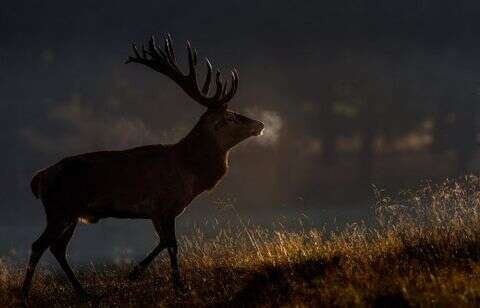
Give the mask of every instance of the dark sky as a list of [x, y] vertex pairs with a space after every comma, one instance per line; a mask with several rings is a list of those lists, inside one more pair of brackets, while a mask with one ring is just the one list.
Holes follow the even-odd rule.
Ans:
[[[208, 203], [219, 198], [243, 200], [239, 207], [275, 206], [302, 199], [306, 193], [310, 205], [321, 204], [322, 197], [312, 193], [323, 175], [311, 171], [316, 160], [315, 146], [323, 125], [315, 115], [324, 99], [322, 88], [329, 80], [390, 78], [394, 73], [403, 78], [415, 79], [420, 71], [424, 80], [432, 72], [458, 80], [475, 79], [479, 61], [480, 3], [476, 1], [361, 1], [177, 1], [52, 1], [9, 1], [2, 3], [0, 10], [0, 112], [3, 169], [0, 174], [0, 208], [3, 212], [0, 224], [25, 224], [43, 222], [41, 206], [32, 198], [28, 184], [33, 173], [67, 155], [108, 148], [119, 149], [148, 143], [175, 142], [193, 126], [203, 110], [164, 77], [139, 66], [122, 64], [130, 52], [130, 43], [146, 41], [151, 34], [172, 33], [178, 57], [185, 59], [185, 40], [190, 40], [202, 58], [207, 55], [223, 72], [236, 66], [240, 73], [240, 89], [230, 107], [268, 122], [267, 136], [261, 140], [247, 142], [233, 152], [231, 172], [217, 190], [201, 200]], [[424, 88], [416, 94], [423, 95]]]

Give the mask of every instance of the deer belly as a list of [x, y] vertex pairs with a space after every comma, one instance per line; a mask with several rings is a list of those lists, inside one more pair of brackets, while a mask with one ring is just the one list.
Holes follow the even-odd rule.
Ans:
[[130, 196], [117, 196], [113, 197], [103, 197], [87, 205], [80, 215], [80, 218], [89, 223], [96, 222], [100, 219], [109, 217], [122, 218], [150, 218], [154, 208], [154, 202], [148, 198], [137, 198]]

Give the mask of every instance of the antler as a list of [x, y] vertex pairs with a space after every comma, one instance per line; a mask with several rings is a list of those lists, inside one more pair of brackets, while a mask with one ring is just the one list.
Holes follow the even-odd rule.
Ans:
[[172, 43], [171, 37], [168, 33], [165, 39], [164, 50], [159, 49], [156, 44], [155, 38], [153, 35], [148, 43], [148, 51], [142, 44], [142, 53], [140, 54], [134, 42], [132, 46], [135, 56], [129, 56], [125, 64], [133, 62], [145, 65], [169, 77], [175, 82], [192, 98], [202, 105], [208, 108], [214, 108], [222, 106], [232, 99], [235, 94], [238, 87], [238, 74], [236, 70], [231, 71], [231, 86], [227, 92], [227, 86], [228, 82], [222, 82], [221, 78], [221, 74], [219, 70], [216, 71], [216, 88], [215, 92], [212, 96], [208, 97], [212, 76], [212, 65], [206, 57], [207, 73], [202, 90], [198, 87], [196, 70], [197, 58], [196, 49], [192, 49], [190, 44], [187, 40], [188, 59], [189, 65], [189, 73], [184, 75], [178, 67], [176, 61]]

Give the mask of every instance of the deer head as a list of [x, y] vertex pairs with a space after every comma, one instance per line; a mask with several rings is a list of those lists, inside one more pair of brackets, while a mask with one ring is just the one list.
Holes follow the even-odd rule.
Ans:
[[192, 132], [196, 134], [201, 134], [202, 140], [208, 140], [216, 145], [221, 149], [226, 151], [249, 137], [260, 135], [264, 127], [263, 123], [234, 112], [228, 109], [228, 103], [234, 96], [237, 90], [239, 81], [237, 70], [231, 71], [231, 81], [229, 87], [227, 81], [223, 82], [219, 69], [215, 75], [215, 91], [209, 96], [212, 80], [212, 66], [209, 60], [205, 58], [207, 69], [205, 80], [201, 90], [198, 85], [196, 68], [197, 62], [197, 55], [196, 50], [192, 49], [190, 44], [187, 40], [189, 72], [185, 74], [178, 68], [170, 35], [166, 35], [163, 50], [158, 48], [154, 36], [149, 40], [147, 49], [142, 45], [141, 54], [134, 43], [132, 48], [135, 55], [129, 57], [125, 63], [140, 63], [170, 78], [198, 103], [207, 108]]

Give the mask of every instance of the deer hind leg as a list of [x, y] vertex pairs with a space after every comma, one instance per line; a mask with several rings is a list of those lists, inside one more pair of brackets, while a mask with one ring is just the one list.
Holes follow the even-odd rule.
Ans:
[[75, 290], [80, 296], [84, 297], [88, 297], [87, 293], [79, 282], [69, 264], [66, 257], [66, 251], [70, 240], [75, 230], [77, 223], [75, 222], [69, 226], [59, 238], [50, 246], [50, 250], [55, 257], [58, 262]]
[[46, 228], [40, 237], [32, 244], [31, 249], [31, 253], [29, 261], [22, 288], [22, 296], [24, 301], [26, 301], [28, 294], [30, 290], [33, 276], [37, 265], [41, 257], [45, 251], [57, 238], [61, 236], [64, 231], [68, 228], [69, 224], [64, 221], [57, 220], [53, 221], [49, 221]]

